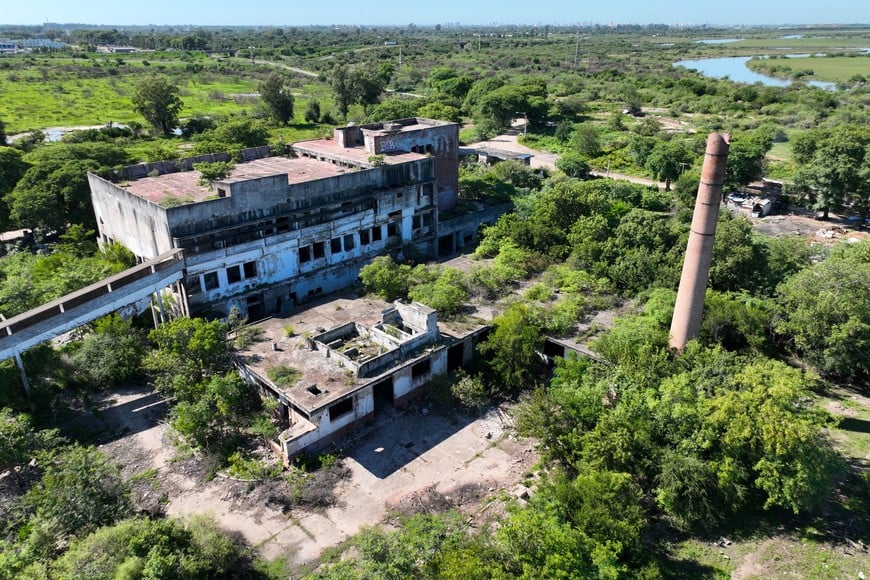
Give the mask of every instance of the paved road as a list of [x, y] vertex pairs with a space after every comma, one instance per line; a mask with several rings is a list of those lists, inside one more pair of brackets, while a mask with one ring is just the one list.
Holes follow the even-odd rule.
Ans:
[[[519, 130], [511, 129], [507, 133], [495, 137], [489, 140], [468, 145], [468, 148], [486, 148], [499, 149], [512, 152], [529, 154], [533, 155], [530, 166], [534, 168], [542, 167], [554, 169], [558, 155], [533, 149], [518, 143]], [[640, 177], [612, 172], [591, 171], [592, 175], [631, 182], [644, 185], [654, 185], [664, 190], [665, 183]], [[518, 126], [522, 129], [522, 120]]]

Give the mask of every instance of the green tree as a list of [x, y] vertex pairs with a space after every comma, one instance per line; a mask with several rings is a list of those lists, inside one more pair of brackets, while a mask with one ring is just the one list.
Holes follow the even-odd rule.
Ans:
[[133, 518], [124, 520], [114, 525], [102, 527], [86, 537], [74, 542], [63, 556], [51, 565], [51, 576], [74, 579], [113, 578], [222, 578], [246, 577], [251, 571], [242, 551], [220, 528], [214, 520], [207, 516], [195, 516], [186, 520]]
[[96, 227], [86, 173], [99, 171], [100, 167], [95, 161], [85, 160], [69, 160], [53, 164], [43, 163], [30, 168], [12, 192], [7, 196], [12, 218], [22, 226], [45, 231], [63, 231], [71, 224], [82, 224], [91, 229]]
[[392, 97], [384, 100], [371, 108], [366, 117], [366, 122], [377, 122], [414, 117], [422, 104], [421, 100], [398, 97]]
[[226, 339], [227, 325], [219, 321], [208, 321], [198, 318], [179, 318], [150, 332], [149, 337], [158, 345], [158, 349], [148, 354], [143, 362], [144, 368], [154, 374], [157, 387], [183, 399], [189, 398], [188, 393], [202, 380], [225, 372], [229, 367], [229, 346]]
[[307, 123], [314, 124], [320, 122], [321, 114], [321, 108], [320, 103], [315, 99], [313, 99], [308, 102], [304, 115], [305, 120]]
[[5, 127], [5, 123], [0, 118], [0, 147], [5, 146], [7, 143], [7, 136]]
[[736, 215], [731, 212], [722, 212], [719, 217], [713, 251], [713, 258], [710, 271], [710, 286], [718, 290], [726, 290], [755, 289], [760, 265], [764, 263], [763, 249], [754, 236], [751, 223], [746, 217]]
[[493, 391], [499, 394], [506, 395], [532, 388], [540, 380], [544, 367], [543, 362], [538, 352], [543, 346], [544, 338], [538, 325], [528, 307], [522, 304], [515, 304], [493, 321], [494, 329], [486, 340], [479, 345], [478, 349], [485, 358], [494, 375]]
[[184, 392], [183, 397], [172, 411], [172, 427], [197, 446], [207, 449], [235, 440], [244, 428], [249, 427], [253, 419], [261, 410], [260, 400], [255, 389], [235, 372], [232, 371], [224, 375], [213, 376], [198, 383]]
[[24, 504], [33, 514], [28, 530], [30, 535], [27, 541], [43, 554], [49, 554], [73, 537], [83, 537], [100, 526], [112, 523], [132, 513], [128, 486], [123, 480], [117, 466], [96, 448], [75, 445], [58, 451], [44, 454], [41, 460], [44, 470], [42, 478], [25, 496]]
[[241, 149], [264, 146], [268, 143], [269, 133], [262, 121], [244, 117], [227, 119], [217, 125], [214, 129], [204, 132], [199, 138], [193, 149], [193, 153], [197, 154], [218, 153], [228, 152], [233, 155], [237, 155]]
[[13, 190], [15, 186], [25, 173], [29, 167], [28, 163], [24, 161], [22, 152], [17, 149], [10, 147], [0, 146], [0, 197]]
[[753, 134], [740, 138], [733, 139], [730, 145], [726, 166], [726, 170], [724, 186], [727, 191], [733, 190], [761, 178], [763, 174], [763, 163], [765, 156], [772, 146], [771, 136], [760, 131]]
[[824, 373], [851, 380], [859, 380], [870, 377], [870, 360], [867, 356], [870, 348], [870, 243], [864, 242], [856, 244], [844, 244], [839, 247], [824, 261], [799, 272], [784, 282], [778, 289], [779, 314], [773, 323], [776, 330], [791, 337], [797, 350]]
[[27, 155], [25, 159], [31, 166], [20, 179], [14, 189], [5, 198], [10, 209], [12, 218], [22, 226], [49, 231], [64, 231], [68, 224], [82, 224], [88, 229], [97, 229], [90, 197], [90, 190], [87, 179], [87, 172], [94, 172], [126, 162], [129, 158], [124, 150], [108, 143], [82, 143], [72, 144], [60, 143], [45, 146]]
[[589, 159], [593, 159], [601, 155], [601, 146], [599, 132], [597, 128], [590, 123], [581, 123], [575, 127], [571, 137], [571, 144], [579, 154], [583, 155]]
[[264, 81], [259, 84], [258, 90], [262, 99], [273, 118], [281, 125], [287, 125], [292, 120], [294, 111], [294, 100], [289, 87], [287, 86], [285, 77], [280, 72], [273, 72]]
[[813, 134], [810, 142], [802, 145], [795, 159], [802, 163], [795, 175], [795, 182], [798, 188], [808, 192], [812, 196], [814, 208], [822, 212], [822, 219], [827, 219], [830, 210], [837, 210], [846, 205], [853, 206], [864, 214], [870, 207], [870, 130], [845, 126], [829, 132]]
[[432, 101], [425, 104], [417, 110], [416, 115], [420, 117], [439, 120], [458, 122], [462, 122], [462, 113], [458, 107], [448, 104], [436, 101]]
[[650, 172], [654, 179], [665, 181], [665, 190], [670, 191], [671, 182], [679, 177], [691, 163], [691, 158], [689, 152], [682, 144], [672, 141], [657, 143], [646, 157], [645, 168]]
[[136, 87], [132, 99], [134, 110], [143, 116], [147, 122], [163, 135], [170, 135], [176, 127], [178, 122], [178, 115], [183, 105], [179, 88], [165, 77], [152, 76], [140, 81]]
[[628, 562], [639, 546], [641, 534], [646, 526], [646, 517], [640, 504], [641, 493], [628, 474], [592, 469], [582, 472], [572, 479], [557, 471], [549, 482], [542, 484], [527, 508], [515, 512], [504, 521], [496, 533], [497, 544], [506, 559], [505, 571], [509, 577], [536, 578], [576, 578], [585, 577], [616, 578], [629, 572]]
[[360, 270], [360, 280], [367, 292], [373, 292], [384, 300], [391, 301], [407, 296], [410, 285], [410, 266], [398, 264], [389, 256], [378, 256]]
[[461, 309], [468, 297], [468, 293], [464, 285], [464, 280], [462, 272], [454, 268], [446, 268], [440, 273], [435, 281], [430, 283], [419, 284], [410, 289], [408, 294], [411, 299], [424, 304], [438, 311], [441, 316], [448, 317], [453, 316]]
[[378, 102], [392, 74], [392, 69], [374, 66], [361, 65], [351, 68], [346, 65], [338, 65], [333, 69], [331, 82], [337, 108], [340, 115], [346, 117], [350, 105], [358, 103], [366, 108]]
[[120, 385], [131, 380], [141, 372], [141, 366], [145, 351], [142, 338], [129, 320], [123, 320], [115, 314], [99, 320], [95, 323], [95, 331], [86, 335], [78, 348], [70, 357], [70, 362], [83, 381], [97, 388], [103, 388]]
[[24, 414], [17, 414], [7, 407], [2, 407], [0, 411], [0, 469], [9, 471], [10, 476], [15, 477], [25, 471], [27, 466], [38, 452], [51, 449], [61, 444], [63, 440], [58, 434], [57, 430], [35, 430], [29, 416]]
[[590, 168], [587, 158], [578, 153], [570, 152], [566, 152], [559, 156], [556, 162], [556, 168], [572, 178], [584, 179], [589, 176]]
[[200, 177], [198, 181], [198, 185], [207, 185], [211, 191], [214, 182], [225, 178], [231, 173], [235, 166], [233, 161], [224, 162], [220, 161], [214, 162], [204, 162], [192, 164], [194, 169], [200, 172]]
[[[757, 361], [749, 364], [735, 374], [729, 388], [709, 401], [709, 411], [705, 416], [701, 446], [711, 445], [723, 455], [718, 461], [717, 477], [726, 485], [740, 486], [750, 484], [763, 494], [764, 509], [776, 506], [792, 510], [796, 514], [814, 509], [828, 496], [840, 466], [836, 453], [822, 433], [826, 417], [808, 403], [810, 382], [799, 371], [776, 361]], [[744, 470], [745, 481], [734, 480], [741, 475], [736, 471], [728, 472], [733, 467]]]
[[0, 230], [5, 230], [10, 228], [13, 224], [10, 220], [10, 211], [4, 197], [13, 190], [18, 182], [25, 174], [29, 166], [23, 159], [22, 153], [17, 149], [0, 145]]

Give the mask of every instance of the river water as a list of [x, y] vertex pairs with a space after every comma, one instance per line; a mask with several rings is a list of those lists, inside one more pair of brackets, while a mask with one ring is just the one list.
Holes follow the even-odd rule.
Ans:
[[[716, 78], [727, 78], [736, 82], [752, 84], [759, 82], [767, 86], [785, 87], [791, 84], [791, 80], [780, 79], [757, 73], [749, 69], [746, 65], [751, 57], [721, 57], [719, 58], [691, 59], [678, 61], [672, 64], [689, 69], [694, 69], [709, 77]], [[834, 83], [818, 81], [806, 81], [806, 84], [827, 90], [837, 90]]]

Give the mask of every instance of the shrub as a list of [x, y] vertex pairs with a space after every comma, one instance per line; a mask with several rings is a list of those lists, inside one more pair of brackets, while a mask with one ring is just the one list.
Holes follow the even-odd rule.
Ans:
[[459, 402], [464, 408], [475, 411], [479, 411], [489, 404], [490, 400], [490, 393], [482, 378], [479, 375], [471, 376], [463, 374], [463, 376], [455, 383], [451, 387], [451, 393]]
[[301, 370], [285, 365], [281, 365], [267, 369], [267, 377], [279, 387], [288, 388], [293, 387], [301, 379], [302, 375]]

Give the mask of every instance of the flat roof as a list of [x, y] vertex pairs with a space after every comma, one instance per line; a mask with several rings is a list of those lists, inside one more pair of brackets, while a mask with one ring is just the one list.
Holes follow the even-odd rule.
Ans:
[[[344, 159], [351, 162], [366, 165], [370, 163], [368, 158], [373, 155], [361, 145], [350, 147], [342, 147], [334, 139], [322, 139], [318, 140], [303, 141], [294, 143], [293, 147], [304, 151], [339, 159]], [[385, 164], [396, 164], [423, 159], [426, 155], [410, 152], [383, 152]]]
[[[374, 128], [369, 124], [359, 126], [363, 131], [381, 135], [415, 131], [440, 127], [447, 126], [455, 123], [439, 121], [435, 121], [428, 123], [418, 122], [404, 124], [400, 121], [387, 121], [383, 122], [381, 127]], [[400, 128], [396, 127], [398, 124]], [[386, 126], [392, 126], [389, 128]]]
[[[326, 358], [324, 351], [309, 351], [306, 339], [350, 322], [370, 327], [380, 323], [382, 311], [392, 308], [393, 304], [371, 296], [359, 297], [351, 295], [347, 297], [330, 297], [290, 314], [268, 318], [251, 325], [261, 331], [261, 340], [250, 344], [237, 353], [244, 365], [261, 378], [268, 378], [268, 369], [280, 366], [290, 366], [302, 372], [302, 378], [291, 388], [276, 387], [278, 391], [301, 410], [309, 414], [332, 403], [370, 383], [377, 382], [381, 375], [364, 378], [355, 378], [334, 359]], [[484, 327], [480, 321], [462, 322], [438, 322], [438, 330], [451, 339], [464, 337]], [[384, 375], [417, 358], [413, 356], [401, 360], [384, 369]], [[294, 334], [288, 337], [285, 330], [286, 325], [292, 325]], [[321, 393], [316, 395], [307, 389], [314, 384]]]
[[[353, 171], [353, 169], [310, 158], [291, 158], [272, 156], [236, 164], [229, 176], [219, 181], [232, 183], [281, 174], [287, 175], [288, 184], [293, 184], [336, 176]], [[198, 183], [201, 174], [196, 169], [143, 178], [117, 184], [131, 194], [158, 204], [168, 197], [180, 198], [185, 203], [195, 203], [216, 197], [216, 191]]]

